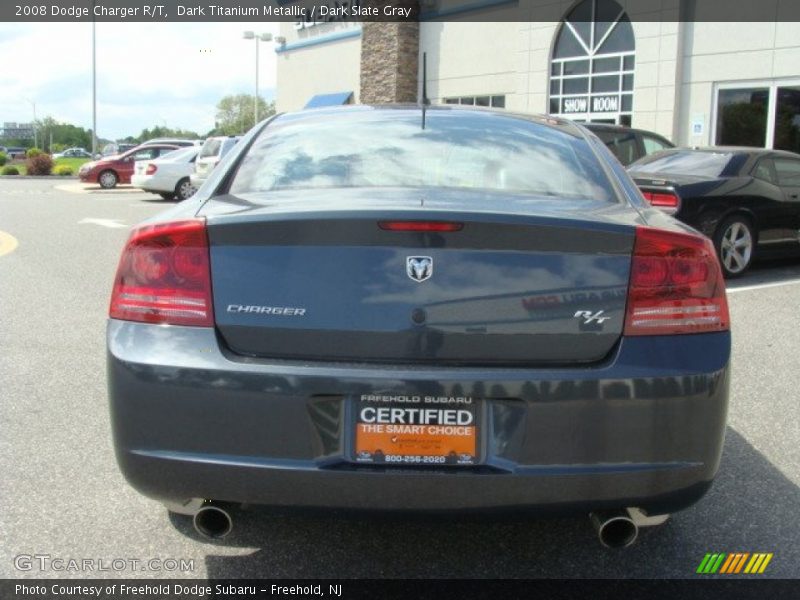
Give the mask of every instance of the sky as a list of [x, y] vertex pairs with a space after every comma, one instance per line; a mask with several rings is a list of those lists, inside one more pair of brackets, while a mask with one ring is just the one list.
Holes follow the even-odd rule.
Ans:
[[[278, 34], [278, 23], [97, 23], [97, 132], [99, 137], [113, 139], [139, 135], [142, 129], [159, 125], [196, 131], [201, 135], [214, 127], [215, 105], [225, 95], [243, 93], [253, 94], [255, 90], [255, 42], [241, 37], [245, 30]], [[38, 120], [47, 116], [88, 129], [92, 127], [92, 24], [77, 23], [0, 23], [0, 56], [4, 57], [0, 75], [0, 122], [30, 122], [33, 118], [33, 102]], [[273, 42], [260, 42], [259, 91], [267, 101], [274, 99], [276, 83], [276, 59]]]

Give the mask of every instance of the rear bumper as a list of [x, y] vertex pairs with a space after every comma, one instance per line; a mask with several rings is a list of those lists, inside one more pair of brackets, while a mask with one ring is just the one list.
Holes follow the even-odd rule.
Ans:
[[155, 176], [141, 175], [133, 175], [131, 178], [131, 184], [135, 187], [148, 191], [159, 192], [174, 192], [176, 182], [169, 178]]
[[[139, 492], [169, 503], [195, 498], [284, 506], [404, 510], [453, 510], [524, 509], [563, 513], [633, 505], [654, 513], [673, 512], [696, 502], [711, 485], [719, 464], [724, 435], [729, 383], [730, 334], [625, 338], [605, 364], [585, 369], [478, 369], [406, 367], [354, 364], [315, 364], [247, 359], [227, 354], [211, 329], [154, 326], [111, 320], [108, 329], [108, 378], [113, 431], [118, 462], [127, 479]], [[413, 469], [356, 465], [351, 460], [350, 397], [363, 393], [400, 394], [473, 395], [484, 403], [483, 464], [479, 467]]]

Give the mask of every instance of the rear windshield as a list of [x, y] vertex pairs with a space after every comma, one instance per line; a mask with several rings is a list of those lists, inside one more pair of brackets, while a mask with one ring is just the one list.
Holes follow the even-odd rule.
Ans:
[[219, 154], [222, 143], [222, 139], [217, 139], [209, 138], [203, 145], [198, 158], [203, 158], [212, 156], [216, 156]]
[[630, 131], [622, 131], [592, 130], [606, 145], [622, 164], [627, 165], [639, 158], [639, 151], [634, 132]]
[[438, 187], [479, 189], [613, 201], [616, 197], [605, 173], [585, 140], [551, 126], [493, 113], [472, 113], [459, 111], [431, 110], [427, 112], [425, 130], [421, 126], [421, 111], [397, 110], [330, 112], [312, 117], [290, 116], [280, 119], [265, 129], [244, 158], [231, 185], [231, 194], [290, 189], [361, 187]]
[[709, 152], [685, 150], [644, 158], [631, 166], [630, 170], [639, 173], [666, 173], [716, 177], [720, 176], [734, 155], [730, 152]]
[[161, 156], [163, 159], [174, 162], [190, 162], [197, 153], [197, 148], [193, 147], [185, 148], [178, 149]]

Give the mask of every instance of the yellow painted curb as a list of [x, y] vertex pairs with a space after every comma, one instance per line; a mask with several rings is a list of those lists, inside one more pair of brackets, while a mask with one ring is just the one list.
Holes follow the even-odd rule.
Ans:
[[7, 233], [0, 231], [0, 256], [2, 256], [10, 253], [16, 249], [18, 245], [18, 240], [14, 237]]

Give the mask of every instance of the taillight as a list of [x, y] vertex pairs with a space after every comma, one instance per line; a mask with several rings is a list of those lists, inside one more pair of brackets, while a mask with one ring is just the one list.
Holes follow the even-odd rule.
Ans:
[[392, 231], [438, 232], [449, 232], [460, 231], [463, 227], [463, 223], [453, 222], [427, 221], [381, 221], [378, 224], [381, 229]]
[[669, 191], [658, 192], [642, 190], [642, 194], [651, 206], [661, 209], [670, 214], [673, 214], [677, 212], [680, 206], [680, 199], [676, 193]]
[[638, 226], [632, 259], [624, 335], [660, 335], [724, 331], [729, 329], [729, 315], [722, 272], [711, 241], [699, 235], [676, 233]]
[[145, 173], [147, 175], [151, 175], [157, 172], [157, 165], [150, 163], [152, 164], [148, 164]]
[[132, 232], [121, 257], [113, 289], [109, 312], [111, 318], [142, 322], [209, 327], [213, 325], [210, 267], [208, 243], [204, 219], [196, 219], [139, 227]]

